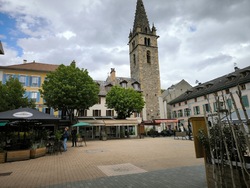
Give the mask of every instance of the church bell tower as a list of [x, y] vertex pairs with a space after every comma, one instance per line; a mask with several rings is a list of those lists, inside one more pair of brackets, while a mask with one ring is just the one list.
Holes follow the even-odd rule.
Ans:
[[154, 25], [150, 27], [149, 23], [144, 6], [144, 5], [142, 0], [137, 0], [136, 10], [135, 15], [133, 28], [130, 32], [129, 37], [129, 46], [130, 66], [130, 70], [131, 78], [139, 82], [144, 97], [146, 102], [143, 114], [143, 120], [150, 120], [160, 118], [160, 109], [159, 100], [161, 94], [160, 77], [159, 67], [158, 52], [158, 47], [157, 40], [159, 37], [156, 33], [156, 29]]

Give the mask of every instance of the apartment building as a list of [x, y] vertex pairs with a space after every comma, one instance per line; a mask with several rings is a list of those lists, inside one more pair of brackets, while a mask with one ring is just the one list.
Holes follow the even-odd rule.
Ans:
[[184, 93], [188, 90], [192, 88], [192, 87], [188, 82], [183, 79], [184, 80], [182, 80], [176, 84], [171, 85], [170, 87], [165, 90], [162, 94], [164, 110], [164, 116], [163, 118], [171, 119], [171, 107], [168, 103], [173, 100], [180, 96], [180, 95]]
[[[17, 78], [18, 78], [20, 82], [23, 86], [26, 91], [24, 96], [30, 99], [35, 101], [36, 107], [39, 111], [44, 112], [50, 114], [54, 114], [54, 110], [44, 105], [44, 102], [40, 94], [39, 89], [41, 89], [42, 84], [44, 81], [48, 72], [55, 71], [58, 66], [58, 65], [47, 64], [43, 63], [39, 63], [34, 61], [28, 63], [25, 59], [22, 64], [13, 65], [7, 66], [0, 66], [0, 80], [4, 85], [10, 77]], [[55, 115], [59, 115], [57, 111]]]
[[[228, 74], [214, 79], [204, 83], [200, 83], [196, 86], [188, 90], [183, 94], [168, 103], [171, 107], [171, 117], [178, 119], [179, 125], [182, 124], [187, 127], [188, 123], [188, 118], [191, 116], [204, 116], [205, 112], [209, 116], [216, 116], [218, 109], [226, 109], [232, 112], [236, 111], [232, 99], [229, 94], [232, 93], [237, 109], [242, 109], [238, 95], [238, 90], [240, 90], [242, 94], [241, 98], [243, 102], [244, 107], [249, 111], [250, 90], [250, 66], [241, 69], [236, 66], [234, 71]], [[216, 101], [216, 98], [219, 98], [219, 105]]]

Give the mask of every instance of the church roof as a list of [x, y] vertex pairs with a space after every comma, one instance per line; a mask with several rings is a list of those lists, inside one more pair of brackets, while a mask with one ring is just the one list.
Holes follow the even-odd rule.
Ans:
[[141, 0], [137, 0], [137, 2], [135, 16], [133, 30], [133, 34], [135, 34], [137, 28], [141, 28], [141, 31], [145, 31], [146, 28], [149, 32], [150, 30], [149, 22], [148, 20], [145, 9], [143, 3], [143, 1]]

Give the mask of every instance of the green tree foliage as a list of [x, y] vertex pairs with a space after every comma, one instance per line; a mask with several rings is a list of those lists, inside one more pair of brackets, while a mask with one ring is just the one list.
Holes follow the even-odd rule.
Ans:
[[77, 68], [74, 61], [73, 61], [70, 66], [60, 65], [56, 71], [48, 73], [45, 81], [42, 86], [42, 90], [40, 90], [42, 97], [46, 100], [45, 104], [50, 107], [52, 107], [56, 110], [65, 110], [70, 117], [72, 121], [74, 117], [74, 110], [78, 111], [87, 109], [97, 103], [98, 99], [99, 87], [88, 74], [88, 72], [85, 68], [85, 70]]
[[16, 109], [22, 107], [28, 107], [35, 108], [35, 104], [34, 101], [30, 100], [26, 97], [24, 97], [25, 91], [25, 90], [22, 85], [17, 78], [12, 78], [12, 77], [5, 83], [7, 84], [2, 84], [0, 81], [0, 110], [1, 112], [4, 111]]
[[131, 88], [126, 89], [119, 86], [115, 86], [111, 88], [111, 90], [107, 93], [106, 98], [106, 104], [108, 108], [114, 108], [118, 115], [118, 119], [124, 119], [131, 116], [133, 112], [141, 112], [143, 108], [145, 103], [142, 97], [142, 94], [136, 91]]

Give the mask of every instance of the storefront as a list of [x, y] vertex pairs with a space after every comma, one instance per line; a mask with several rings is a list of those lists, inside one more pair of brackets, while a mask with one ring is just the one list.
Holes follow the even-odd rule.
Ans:
[[130, 137], [137, 137], [138, 135], [137, 129], [138, 125], [138, 119], [134, 118], [132, 119], [126, 119], [122, 120], [112, 119], [100, 119], [96, 120], [84, 119], [79, 119], [79, 122], [85, 122], [90, 124], [90, 126], [78, 127], [78, 133], [82, 134], [83, 135], [88, 139], [100, 139], [103, 133], [103, 132], [107, 135], [108, 139], [114, 139]]

